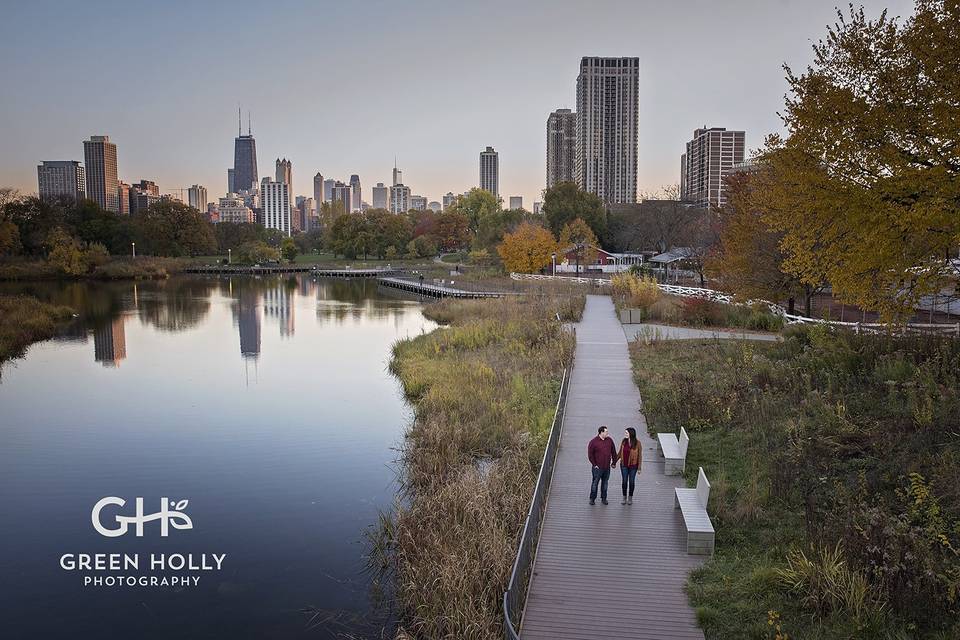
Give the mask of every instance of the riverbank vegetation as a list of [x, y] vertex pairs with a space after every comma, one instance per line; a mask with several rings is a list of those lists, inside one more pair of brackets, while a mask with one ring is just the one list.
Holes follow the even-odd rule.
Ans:
[[706, 341], [661, 342], [631, 345], [635, 373], [651, 432], [686, 429], [690, 435], [686, 477], [691, 486], [701, 465], [712, 482], [709, 509], [717, 532], [715, 556], [691, 576], [687, 591], [708, 639], [771, 638], [778, 627], [782, 638], [915, 638], [946, 639], [960, 636], [960, 341], [933, 337], [900, 338], [858, 335], [816, 327], [789, 327], [782, 343]]
[[395, 345], [391, 366], [415, 408], [415, 419], [406, 438], [401, 461], [401, 497], [394, 513], [385, 521], [375, 542], [375, 556], [380, 568], [392, 575], [402, 628], [414, 638], [502, 639], [501, 597], [506, 586], [552, 419], [564, 368], [570, 364], [575, 340], [560, 323], [579, 319], [585, 299], [581, 296], [529, 296], [491, 300], [445, 300], [426, 307], [426, 315], [449, 326]]
[[10, 359], [20, 357], [30, 344], [53, 336], [59, 324], [69, 320], [73, 314], [73, 310], [65, 306], [45, 303], [32, 296], [22, 295], [0, 295], [0, 364]]

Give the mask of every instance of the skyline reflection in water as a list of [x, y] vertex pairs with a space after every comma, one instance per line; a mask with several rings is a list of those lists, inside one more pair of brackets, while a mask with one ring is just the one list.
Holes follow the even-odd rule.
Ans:
[[[0, 289], [4, 293], [26, 293], [79, 310], [80, 317], [52, 340], [31, 346], [23, 359], [4, 364], [0, 378], [0, 499], [8, 516], [0, 530], [0, 613], [5, 619], [5, 637], [130, 637], [333, 638], [340, 634], [375, 636], [388, 617], [371, 598], [369, 576], [364, 573], [364, 532], [394, 500], [394, 454], [411, 414], [387, 368], [392, 343], [433, 329], [417, 302], [388, 295], [371, 281], [322, 280], [304, 274], [296, 277], [186, 278], [134, 283], [6, 283]], [[190, 589], [94, 589], [58, 567], [59, 555], [69, 552], [152, 552], [170, 545], [179, 551], [228, 553], [223, 570]], [[92, 531], [89, 509], [99, 498], [107, 496], [189, 497], [194, 529], [163, 540], [152, 537], [107, 540]]]

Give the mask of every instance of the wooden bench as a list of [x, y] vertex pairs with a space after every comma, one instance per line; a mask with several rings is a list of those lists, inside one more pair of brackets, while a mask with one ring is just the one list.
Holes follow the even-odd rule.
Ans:
[[665, 461], [664, 473], [667, 475], [681, 475], [685, 470], [685, 459], [689, 442], [689, 438], [684, 428], [681, 427], [679, 439], [674, 433], [657, 433], [658, 445], [658, 453], [664, 457]]
[[687, 554], [706, 555], [712, 555], [714, 551], [715, 532], [707, 511], [707, 507], [710, 490], [710, 484], [701, 466], [700, 466], [696, 489], [680, 488], [675, 489], [676, 501], [675, 508], [681, 510], [687, 534]]

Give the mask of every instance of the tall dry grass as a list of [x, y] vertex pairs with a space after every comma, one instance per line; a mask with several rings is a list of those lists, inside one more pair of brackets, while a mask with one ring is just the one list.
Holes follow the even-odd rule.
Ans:
[[563, 370], [571, 360], [575, 341], [558, 320], [576, 320], [582, 312], [583, 298], [533, 296], [495, 300], [443, 301], [429, 307], [426, 313], [450, 326], [395, 344], [391, 367], [415, 407], [415, 418], [402, 449], [401, 494], [394, 512], [383, 523], [375, 537], [373, 559], [379, 571], [392, 574], [401, 635], [416, 638], [492, 639], [502, 637], [501, 597], [506, 586], [552, 418]]
[[31, 343], [52, 337], [59, 323], [64, 322], [72, 316], [73, 310], [64, 306], [47, 304], [31, 296], [21, 295], [0, 295], [0, 363], [12, 358], [19, 357]]

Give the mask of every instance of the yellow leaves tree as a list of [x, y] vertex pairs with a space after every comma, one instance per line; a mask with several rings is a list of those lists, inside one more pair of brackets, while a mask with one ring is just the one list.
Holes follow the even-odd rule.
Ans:
[[529, 273], [536, 272], [551, 262], [551, 256], [557, 249], [557, 243], [552, 233], [544, 227], [530, 223], [523, 223], [512, 233], [506, 234], [497, 250], [504, 264], [505, 269], [512, 272]]
[[917, 0], [915, 14], [901, 22], [882, 14], [876, 21], [865, 17], [863, 9], [850, 9], [814, 48], [814, 62], [799, 76], [786, 68], [790, 91], [783, 117], [789, 136], [768, 138], [762, 161], [767, 167], [757, 182], [757, 201], [767, 225], [783, 234], [784, 269], [810, 286], [825, 278], [840, 299], [879, 312], [889, 320], [909, 317], [921, 297], [937, 292], [954, 277], [948, 260], [960, 243], [960, 120], [956, 116], [960, 93], [956, 62], [960, 57], [960, 41], [956, 30], [960, 20], [960, 4], [943, 0]]
[[561, 231], [559, 245], [562, 252], [573, 252], [576, 263], [576, 274], [580, 274], [580, 266], [592, 263], [596, 260], [597, 256], [596, 248], [598, 241], [590, 225], [580, 218], [576, 218], [564, 226]]

